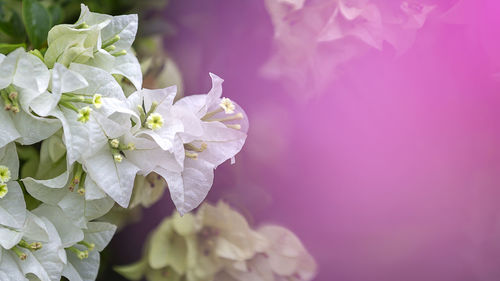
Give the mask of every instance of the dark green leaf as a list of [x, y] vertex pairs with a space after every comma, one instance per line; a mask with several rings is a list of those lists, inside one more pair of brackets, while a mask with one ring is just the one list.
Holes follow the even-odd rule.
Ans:
[[51, 27], [55, 25], [60, 24], [62, 21], [62, 16], [63, 12], [61, 7], [58, 5], [54, 5], [48, 8], [48, 10], [50, 15], [51, 23]]
[[23, 0], [22, 7], [22, 11], [23, 19], [26, 29], [29, 38], [34, 48], [40, 48], [46, 41], [51, 22], [50, 20], [50, 16], [46, 8], [39, 3], [38, 1], [34, 0]]
[[24, 26], [21, 18], [19, 14], [15, 10], [1, 2], [0, 3], [0, 30], [9, 36], [18, 39], [24, 39], [26, 35], [24, 30]]
[[3, 54], [7, 54], [11, 52], [20, 47], [26, 48], [25, 47], [27, 46], [23, 43], [19, 44], [12, 44], [0, 43], [0, 53]]

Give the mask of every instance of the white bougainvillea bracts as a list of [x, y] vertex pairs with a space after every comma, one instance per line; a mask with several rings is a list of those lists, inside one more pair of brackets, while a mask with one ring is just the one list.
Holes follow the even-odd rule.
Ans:
[[[249, 122], [243, 110], [228, 98], [222, 97], [222, 79], [211, 73], [212, 89], [206, 94], [189, 96], [176, 100], [177, 90], [175, 86], [163, 89], [143, 89], [141, 67], [132, 48], [138, 26], [138, 17], [134, 15], [111, 16], [91, 12], [85, 5], [81, 5], [81, 14], [76, 23], [55, 25], [48, 32], [46, 48], [34, 49], [20, 47], [0, 56], [0, 97], [0, 273], [0, 280], [27, 280], [58, 281], [64, 277], [72, 281], [91, 281], [96, 279], [101, 252], [110, 241], [117, 227], [101, 219], [117, 204], [123, 208], [139, 205], [149, 206], [159, 198], [167, 185], [178, 212], [184, 214], [197, 207], [205, 198], [212, 185], [215, 168], [227, 160], [233, 160], [244, 144]], [[159, 192], [145, 192], [142, 185], [149, 184], [151, 178], [162, 186]]]

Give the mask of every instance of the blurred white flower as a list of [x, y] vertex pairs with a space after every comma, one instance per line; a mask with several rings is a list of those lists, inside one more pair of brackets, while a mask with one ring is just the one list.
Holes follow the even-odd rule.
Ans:
[[274, 53], [261, 71], [264, 76], [273, 79], [279, 80], [289, 92], [302, 98], [307, 98], [322, 91], [328, 83], [334, 80], [338, 67], [354, 58], [362, 55], [371, 48], [382, 50], [384, 41], [390, 44], [395, 48], [397, 54], [401, 54], [413, 44], [415, 32], [423, 26], [427, 17], [434, 7], [428, 4], [412, 1], [399, 1], [384, 3], [372, 0], [338, 0], [300, 1], [266, 0], [266, 6], [274, 26]]

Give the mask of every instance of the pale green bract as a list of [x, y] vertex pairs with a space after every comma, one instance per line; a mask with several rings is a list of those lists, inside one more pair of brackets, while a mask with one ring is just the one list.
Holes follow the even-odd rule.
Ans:
[[199, 281], [280, 281], [284, 280], [303, 281], [313, 280], [317, 270], [317, 265], [295, 234], [283, 227], [275, 225], [263, 225], [256, 230], [252, 229], [244, 217], [225, 203], [219, 202], [216, 206], [203, 203], [195, 215], [190, 214], [180, 217], [177, 212], [164, 220], [153, 232], [145, 248], [145, 254], [141, 260], [131, 265], [115, 267], [116, 271], [129, 280], [140, 280], [144, 277], [149, 281], [178, 281], [182, 280]]
[[[208, 94], [184, 97], [174, 103], [178, 93], [175, 86], [162, 89], [143, 89], [141, 67], [132, 48], [138, 25], [138, 15], [111, 16], [92, 12], [82, 3], [80, 17], [76, 23], [55, 25], [48, 33], [46, 50], [27, 50], [20, 48], [0, 57], [0, 210], [0, 280], [27, 280], [58, 281], [63, 277], [73, 281], [91, 281], [97, 278], [101, 253], [118, 228], [105, 220], [114, 209], [149, 207], [158, 201], [167, 188], [176, 207], [180, 214], [165, 223], [153, 236], [152, 243], [159, 247], [151, 251], [146, 261], [136, 265], [151, 280], [159, 280], [167, 269], [174, 276], [210, 276], [222, 268], [221, 260], [230, 260], [237, 264], [252, 258], [262, 247], [262, 235], [251, 229], [242, 217], [223, 206], [204, 206], [196, 217], [188, 213], [203, 201], [212, 185], [215, 167], [238, 154], [245, 142], [248, 122], [245, 112], [229, 99], [222, 97], [222, 79], [211, 73], [212, 87]], [[212, 255], [205, 257], [195, 235], [208, 228], [222, 231]], [[226, 225], [219, 225], [214, 216], [228, 216]], [[233, 237], [233, 226], [237, 227], [245, 239]], [[171, 242], [164, 239], [164, 233], [175, 237]], [[172, 254], [165, 256], [162, 251], [168, 248]], [[130, 90], [132, 84], [136, 91], [127, 96]]]

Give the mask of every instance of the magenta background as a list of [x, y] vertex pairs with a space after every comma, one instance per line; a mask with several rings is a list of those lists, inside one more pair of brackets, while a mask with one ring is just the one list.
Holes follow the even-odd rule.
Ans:
[[[235, 100], [246, 109], [251, 126], [246, 146], [234, 165], [225, 164], [216, 170], [216, 181], [208, 199], [213, 202], [222, 197], [241, 210], [250, 213], [255, 225], [266, 222], [278, 223], [293, 229], [315, 257], [319, 265], [318, 281], [340, 280], [345, 281], [447, 281], [500, 280], [500, 83], [493, 74], [500, 71], [500, 3], [494, 0], [470, 2], [464, 12], [445, 17], [433, 14], [418, 33], [414, 46], [399, 58], [388, 48], [381, 52], [373, 50], [350, 62], [319, 96], [303, 101], [284, 91], [279, 82], [266, 80], [259, 75], [259, 69], [271, 55], [272, 27], [262, 2], [251, 0], [173, 0], [164, 16], [178, 28], [178, 34], [165, 41], [168, 50], [179, 65], [184, 76], [186, 93], [206, 92], [209, 88], [209, 70], [224, 78], [224, 95]], [[163, 217], [170, 214], [173, 206], [168, 196], [145, 214], [145, 221], [126, 228], [112, 243], [117, 264], [133, 261], [140, 255], [141, 240]], [[458, 1], [440, 1], [442, 12]]]

